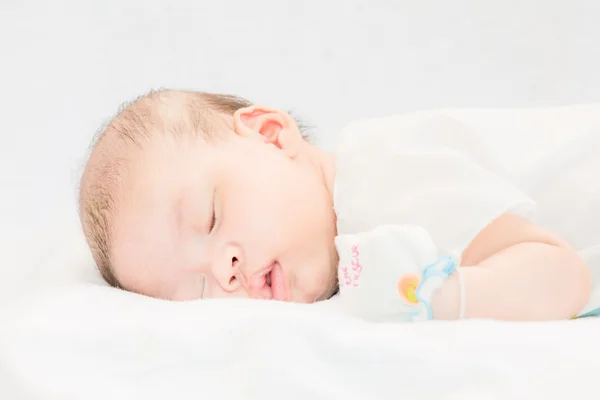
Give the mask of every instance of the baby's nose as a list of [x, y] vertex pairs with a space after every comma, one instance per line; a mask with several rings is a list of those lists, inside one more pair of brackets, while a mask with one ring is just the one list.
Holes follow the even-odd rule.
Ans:
[[244, 289], [250, 297], [261, 299], [272, 299], [272, 293], [268, 271], [257, 272], [246, 262], [242, 248], [236, 245], [227, 245], [222, 250], [213, 260], [212, 268], [214, 276], [225, 293], [232, 293]]
[[235, 292], [242, 284], [243, 275], [241, 276], [240, 266], [242, 261], [241, 256], [241, 250], [235, 246], [226, 246], [222, 253], [213, 259], [213, 265], [212, 267], [215, 278], [224, 291], [229, 292]]

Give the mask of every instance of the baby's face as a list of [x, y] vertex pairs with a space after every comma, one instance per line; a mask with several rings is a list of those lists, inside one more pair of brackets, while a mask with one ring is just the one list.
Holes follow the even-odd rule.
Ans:
[[227, 138], [214, 144], [192, 139], [188, 144], [176, 143], [156, 134], [140, 157], [132, 162], [130, 172], [125, 180], [115, 221], [112, 245], [112, 262], [115, 275], [125, 289], [155, 297], [176, 300], [234, 297], [260, 298], [299, 302], [311, 302], [327, 298], [334, 288], [336, 256], [334, 247], [335, 221], [331, 197], [321, 172], [305, 156], [289, 157], [283, 150], [256, 137], [251, 138], [238, 135], [233, 132], [222, 133]]

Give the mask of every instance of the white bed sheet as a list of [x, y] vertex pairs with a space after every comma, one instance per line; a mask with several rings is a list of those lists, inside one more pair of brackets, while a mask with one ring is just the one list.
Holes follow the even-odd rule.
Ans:
[[[168, 303], [106, 288], [95, 273], [74, 213], [56, 216], [57, 222], [22, 245], [19, 258], [4, 261], [20, 267], [2, 281], [0, 320], [0, 398], [103, 399], [215, 398], [358, 399], [391, 398], [481, 399], [532, 398], [597, 398], [597, 374], [600, 370], [600, 319], [547, 323], [516, 324], [485, 321], [399, 325], [371, 325], [332, 312], [326, 303], [309, 306], [252, 301], [215, 301]], [[532, 183], [540, 182], [532, 162], [548, 156], [574, 135], [600, 127], [600, 104], [535, 110], [450, 110], [446, 112], [488, 135], [511, 171], [529, 171]], [[600, 244], [600, 208], [591, 199], [597, 198], [600, 179], [579, 181], [580, 169], [543, 185], [530, 185], [532, 196], [554, 200], [543, 204], [538, 221], [563, 233], [600, 267], [600, 252], [592, 243]], [[589, 197], [569, 196], [571, 184], [585, 185]], [[600, 165], [590, 161], [585, 170], [599, 177]], [[516, 151], [510, 146], [511, 140], [523, 144]], [[568, 214], [557, 208], [572, 205]], [[552, 170], [556, 177], [565, 171]]]
[[8, 395], [7, 388], [31, 398], [82, 399], [218, 399], [328, 399], [433, 398], [438, 399], [597, 398], [597, 374], [600, 369], [600, 318], [569, 322], [516, 324], [485, 321], [399, 325], [381, 325], [369, 324], [333, 313], [324, 304], [307, 306], [261, 301], [201, 301], [186, 303], [170, 303], [142, 297], [87, 283], [78, 284], [32, 299], [3, 315], [4, 326], [0, 338], [2, 369], [10, 372], [10, 385], [2, 384], [2, 398], [22, 398]]

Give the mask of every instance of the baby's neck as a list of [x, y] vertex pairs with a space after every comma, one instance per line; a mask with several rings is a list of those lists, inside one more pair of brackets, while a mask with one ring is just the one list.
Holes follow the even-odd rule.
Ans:
[[318, 155], [320, 160], [319, 165], [326, 187], [331, 197], [333, 198], [333, 191], [336, 172], [336, 166], [335, 157], [332, 153], [318, 149], [319, 153]]

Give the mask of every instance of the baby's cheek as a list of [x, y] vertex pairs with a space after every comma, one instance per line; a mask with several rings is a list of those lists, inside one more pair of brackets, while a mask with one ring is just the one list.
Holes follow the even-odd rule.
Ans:
[[333, 267], [326, 266], [322, 272], [322, 276], [320, 280], [321, 285], [319, 287], [318, 292], [319, 290], [318, 296], [320, 296], [322, 300], [324, 300], [332, 296], [338, 287], [338, 280], [337, 265], [335, 268]]
[[294, 286], [292, 290], [299, 297], [298, 300], [304, 302], [313, 302], [327, 299], [334, 290], [337, 283], [337, 277], [328, 272], [326, 267], [319, 268], [319, 267], [312, 266], [312, 268], [305, 268], [299, 272], [292, 284]]

